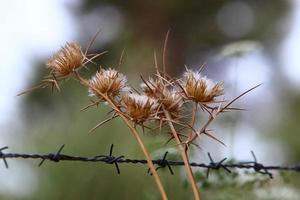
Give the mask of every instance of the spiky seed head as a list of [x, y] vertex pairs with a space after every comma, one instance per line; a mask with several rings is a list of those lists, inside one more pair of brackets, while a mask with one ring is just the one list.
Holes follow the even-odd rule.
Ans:
[[207, 78], [206, 76], [202, 77], [200, 73], [191, 71], [192, 70], [186, 70], [188, 71], [184, 73], [184, 79], [183, 84], [182, 86], [185, 91], [183, 92], [186, 94], [185, 98], [192, 100], [199, 103], [212, 103], [214, 102], [216, 97], [223, 95], [224, 93], [223, 83], [219, 82], [215, 82]]
[[140, 85], [142, 89], [144, 94], [147, 96], [152, 97], [156, 97], [161, 94], [164, 89], [164, 85], [161, 81], [157, 79], [153, 80], [151, 77], [149, 80], [144, 83], [143, 83]]
[[53, 71], [55, 75], [59, 77], [63, 77], [67, 76], [73, 72], [73, 71], [82, 66], [82, 64], [85, 58], [80, 46], [80, 45], [74, 42], [70, 42], [72, 43], [68, 43], [58, 51], [50, 58], [49, 58], [47, 64], [46, 62], [47, 67]]
[[119, 95], [122, 92], [128, 91], [130, 89], [126, 86], [127, 80], [127, 78], [121, 73], [113, 69], [109, 68], [110, 69], [100, 69], [89, 81], [89, 92], [91, 96], [97, 96], [98, 98], [102, 98], [102, 93], [111, 97], [115, 97]]
[[[182, 96], [177, 92], [178, 91], [165, 89], [163, 93], [163, 98], [159, 100], [164, 106], [164, 107], [169, 113], [172, 119], [176, 119], [180, 118], [180, 114], [182, 105], [183, 105], [183, 101]], [[161, 107], [160, 110], [161, 115], [165, 115]]]
[[[141, 84], [141, 87], [145, 95], [155, 99], [158, 101], [159, 105], [164, 105], [164, 108], [168, 111], [172, 118], [172, 119], [176, 119], [179, 118], [180, 113], [180, 109], [183, 104], [183, 100], [181, 95], [174, 89], [172, 89], [172, 85], [168, 85], [159, 79], [150, 79], [144, 83]], [[164, 111], [162, 106], [159, 106], [158, 110], [157, 111], [157, 115], [160, 117], [164, 116]]]
[[146, 121], [148, 119], [153, 116], [156, 111], [158, 107], [158, 104], [156, 100], [152, 98], [145, 95], [141, 95], [133, 93], [134, 94], [127, 94], [123, 96], [122, 101], [124, 105], [126, 114], [131, 117], [134, 121], [138, 123], [142, 123]]

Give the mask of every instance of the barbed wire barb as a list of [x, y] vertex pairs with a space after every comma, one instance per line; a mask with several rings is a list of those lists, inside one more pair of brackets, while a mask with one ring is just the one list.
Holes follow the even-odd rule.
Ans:
[[8, 149], [8, 146], [6, 146], [0, 149], [0, 157], [2, 158], [6, 168], [8, 169], [8, 164], [5, 157], [1, 155], [3, 155], [3, 152], [1, 151]]
[[108, 159], [106, 163], [110, 164], [114, 164], [116, 168], [117, 174], [120, 174], [120, 169], [118, 164], [118, 160], [119, 161], [123, 158], [125, 157], [123, 156], [115, 157], [112, 155], [114, 146], [114, 144], [111, 144], [110, 148], [109, 155]]
[[210, 169], [219, 170], [221, 168], [222, 168], [229, 173], [231, 173], [231, 171], [232, 170], [228, 169], [228, 167], [222, 164], [226, 159], [227, 161], [227, 158], [224, 158], [220, 161], [216, 163], [216, 161], [215, 163], [210, 153], [209, 152], [207, 153], [210, 160], [210, 167], [207, 168], [207, 172], [206, 175], [207, 179], [209, 177]]
[[255, 172], [262, 174], [268, 175], [271, 178], [269, 179], [273, 179], [273, 174], [269, 172], [267, 168], [262, 164], [257, 161], [257, 158], [254, 152], [254, 151], [251, 150], [250, 152], [253, 158], [253, 161], [244, 162], [240, 162], [240, 164], [253, 164], [253, 168]]
[[[156, 160], [158, 162], [155, 162], [155, 160], [153, 160], [155, 164], [160, 165], [155, 169], [156, 171], [162, 168], [168, 167], [169, 171], [171, 175], [174, 175], [174, 172], [171, 167], [167, 159], [166, 160], [168, 153], [168, 151], [166, 151], [162, 159]], [[150, 174], [150, 169], [149, 167], [147, 173], [149, 173], [151, 176], [152, 174], [151, 172]]]
[[[63, 144], [56, 153], [57, 154], [49, 154], [50, 158], [49, 156], [48, 159], [55, 162], [59, 162], [61, 160], [60, 158], [60, 154], [65, 146], [65, 144]], [[47, 158], [42, 158], [42, 159], [38, 166], [41, 167], [44, 162]]]

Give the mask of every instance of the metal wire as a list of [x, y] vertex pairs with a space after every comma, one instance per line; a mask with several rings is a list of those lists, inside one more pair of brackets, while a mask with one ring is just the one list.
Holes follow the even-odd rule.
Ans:
[[[39, 166], [42, 166], [46, 160], [54, 162], [67, 161], [92, 162], [100, 162], [106, 164], [110, 164], [114, 165], [118, 174], [120, 174], [119, 164], [147, 164], [147, 161], [143, 159], [133, 159], [125, 158], [123, 155], [119, 156], [114, 156], [113, 151], [114, 145], [112, 144], [108, 155], [99, 155], [88, 157], [69, 155], [63, 154], [61, 153], [65, 146], [66, 145], [62, 145], [55, 153], [41, 154], [36, 154], [14, 153], [4, 153], [3, 151], [9, 149], [6, 147], [0, 148], [0, 159], [2, 159], [4, 163], [6, 168], [9, 168], [7, 160], [15, 158], [24, 159], [41, 159]], [[253, 161], [230, 163], [232, 162], [225, 162], [228, 158], [224, 158], [219, 161], [214, 161], [210, 153], [208, 153], [208, 158], [210, 159], [210, 163], [201, 163], [191, 162], [190, 165], [192, 167], [199, 168], [203, 168], [207, 169], [207, 178], [211, 170], [224, 170], [229, 173], [231, 173], [231, 169], [245, 169], [252, 170], [257, 173], [269, 176], [271, 178], [273, 178], [273, 174], [269, 171], [285, 171], [300, 172], [300, 164], [291, 166], [268, 166], [258, 162], [256, 157], [253, 151], [251, 151]], [[157, 166], [156, 170], [167, 167], [169, 171], [173, 176], [174, 173], [171, 167], [184, 166], [184, 162], [182, 161], [168, 160], [167, 158], [168, 152], [165, 152], [163, 157], [160, 159], [153, 160], [153, 163]], [[148, 173], [150, 172], [148, 169]]]

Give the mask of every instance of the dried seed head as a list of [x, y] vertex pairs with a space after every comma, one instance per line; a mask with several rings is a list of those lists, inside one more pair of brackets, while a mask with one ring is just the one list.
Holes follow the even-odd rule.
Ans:
[[158, 107], [158, 104], [156, 100], [150, 97], [144, 95], [134, 94], [125, 94], [127, 95], [123, 96], [122, 101], [124, 103], [125, 109], [126, 114], [131, 117], [134, 121], [138, 123], [142, 123], [154, 115]]
[[161, 95], [164, 89], [164, 84], [159, 80], [158, 79], [154, 80], [151, 77], [149, 80], [145, 82], [140, 85], [145, 95], [151, 97], [158, 97], [156, 96]]
[[[164, 98], [159, 100], [164, 106], [164, 107], [169, 113], [172, 119], [178, 119], [180, 116], [181, 108], [183, 104], [183, 100], [181, 95], [176, 91], [174, 90], [170, 91], [166, 89], [165, 89], [163, 94], [164, 96]], [[161, 107], [159, 112], [164, 116], [164, 112], [163, 111]]]
[[188, 70], [188, 71], [184, 73], [183, 89], [187, 99], [193, 100], [193, 101], [201, 103], [213, 103], [215, 98], [221, 95], [223, 95], [224, 91], [223, 84], [219, 82], [214, 82], [211, 80], [205, 77], [201, 77], [200, 73], [191, 71], [192, 70]]
[[83, 53], [79, 44], [72, 42], [73, 43], [68, 43], [57, 52], [49, 59], [47, 63], [47, 67], [53, 70], [54, 74], [59, 77], [64, 77], [70, 74], [75, 70], [81, 66], [85, 58]]
[[[168, 87], [164, 82], [158, 79], [154, 80], [150, 78], [149, 80], [141, 84], [142, 89], [145, 95], [156, 99], [160, 105], [164, 105], [164, 107], [169, 113], [173, 119], [175, 119], [179, 118], [180, 111], [181, 105], [182, 107], [183, 101], [181, 95], [176, 91], [174, 89], [170, 90], [168, 89], [173, 86], [169, 85]], [[164, 116], [164, 111], [162, 107], [163, 106], [159, 106], [157, 113], [158, 116]]]
[[128, 91], [129, 89], [126, 85], [127, 80], [125, 76], [117, 71], [109, 68], [110, 69], [104, 70], [106, 69], [100, 69], [89, 81], [89, 92], [91, 96], [96, 96], [100, 98], [102, 98], [101, 94], [105, 94], [111, 97], [115, 97], [119, 95], [121, 93], [119, 92]]

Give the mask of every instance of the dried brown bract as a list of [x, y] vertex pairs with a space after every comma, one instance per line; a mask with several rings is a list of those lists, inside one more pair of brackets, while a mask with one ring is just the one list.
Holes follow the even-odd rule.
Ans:
[[81, 47], [78, 43], [74, 42], [69, 43], [67, 42], [65, 46], [61, 47], [54, 55], [49, 58], [46, 64], [47, 68], [51, 70], [50, 74], [43, 79], [40, 84], [18, 94], [18, 96], [25, 94], [37, 89], [41, 88], [45, 88], [51, 86], [53, 92], [54, 88], [60, 91], [59, 83], [63, 80], [73, 74], [75, 78], [78, 78], [78, 72], [81, 67], [86, 67], [86, 64], [90, 63], [94, 63], [93, 60], [98, 57], [106, 53], [106, 51], [96, 54], [88, 54], [89, 49], [95, 40], [98, 33], [97, 33], [83, 53]]
[[127, 80], [127, 78], [121, 73], [113, 69], [108, 68], [110, 69], [104, 70], [106, 69], [100, 69], [89, 81], [89, 92], [91, 96], [96, 96], [101, 99], [102, 98], [102, 94], [104, 94], [110, 97], [114, 97], [119, 96], [120, 92], [127, 91], [130, 89], [126, 86]]
[[186, 70], [188, 71], [184, 73], [184, 79], [182, 85], [181, 85], [184, 93], [184, 97], [187, 99], [194, 101], [198, 103], [215, 103], [215, 98], [224, 94], [224, 92], [223, 83], [219, 82], [215, 82], [211, 80], [206, 77], [202, 77], [199, 72], [194, 72], [190, 70]]
[[157, 97], [162, 95], [165, 87], [162, 81], [161, 81], [157, 79], [153, 80], [152, 78], [149, 78], [149, 80], [142, 83], [141, 86], [143, 93], [147, 96], [157, 98]]
[[68, 43], [57, 52], [48, 60], [47, 64], [46, 64], [48, 68], [52, 70], [54, 74], [58, 77], [64, 77], [70, 75], [72, 72], [81, 67], [85, 59], [85, 57], [81, 49], [80, 45], [74, 42], [70, 42], [72, 43]]
[[126, 94], [122, 99], [125, 108], [125, 112], [131, 119], [132, 120], [137, 123], [143, 123], [154, 115], [158, 107], [158, 104], [156, 100], [150, 97], [144, 95], [134, 94]]
[[[181, 109], [183, 104], [183, 100], [181, 95], [176, 91], [174, 90], [170, 91], [168, 90], [164, 90], [164, 98], [162, 99], [160, 99], [161, 104], [165, 106], [164, 107], [169, 113], [172, 119], [179, 119], [180, 117]], [[164, 116], [164, 114], [163, 109], [160, 109], [160, 114]]]
[[173, 120], [174, 119], [178, 119], [180, 115], [180, 109], [183, 104], [183, 100], [181, 95], [174, 89], [172, 84], [166, 82], [160, 79], [155, 79], [155, 80], [150, 78], [148, 81], [144, 81], [141, 85], [144, 94], [157, 100], [159, 104], [159, 107], [157, 111], [157, 116], [160, 117], [164, 117], [164, 113], [162, 105], [169, 112]]

